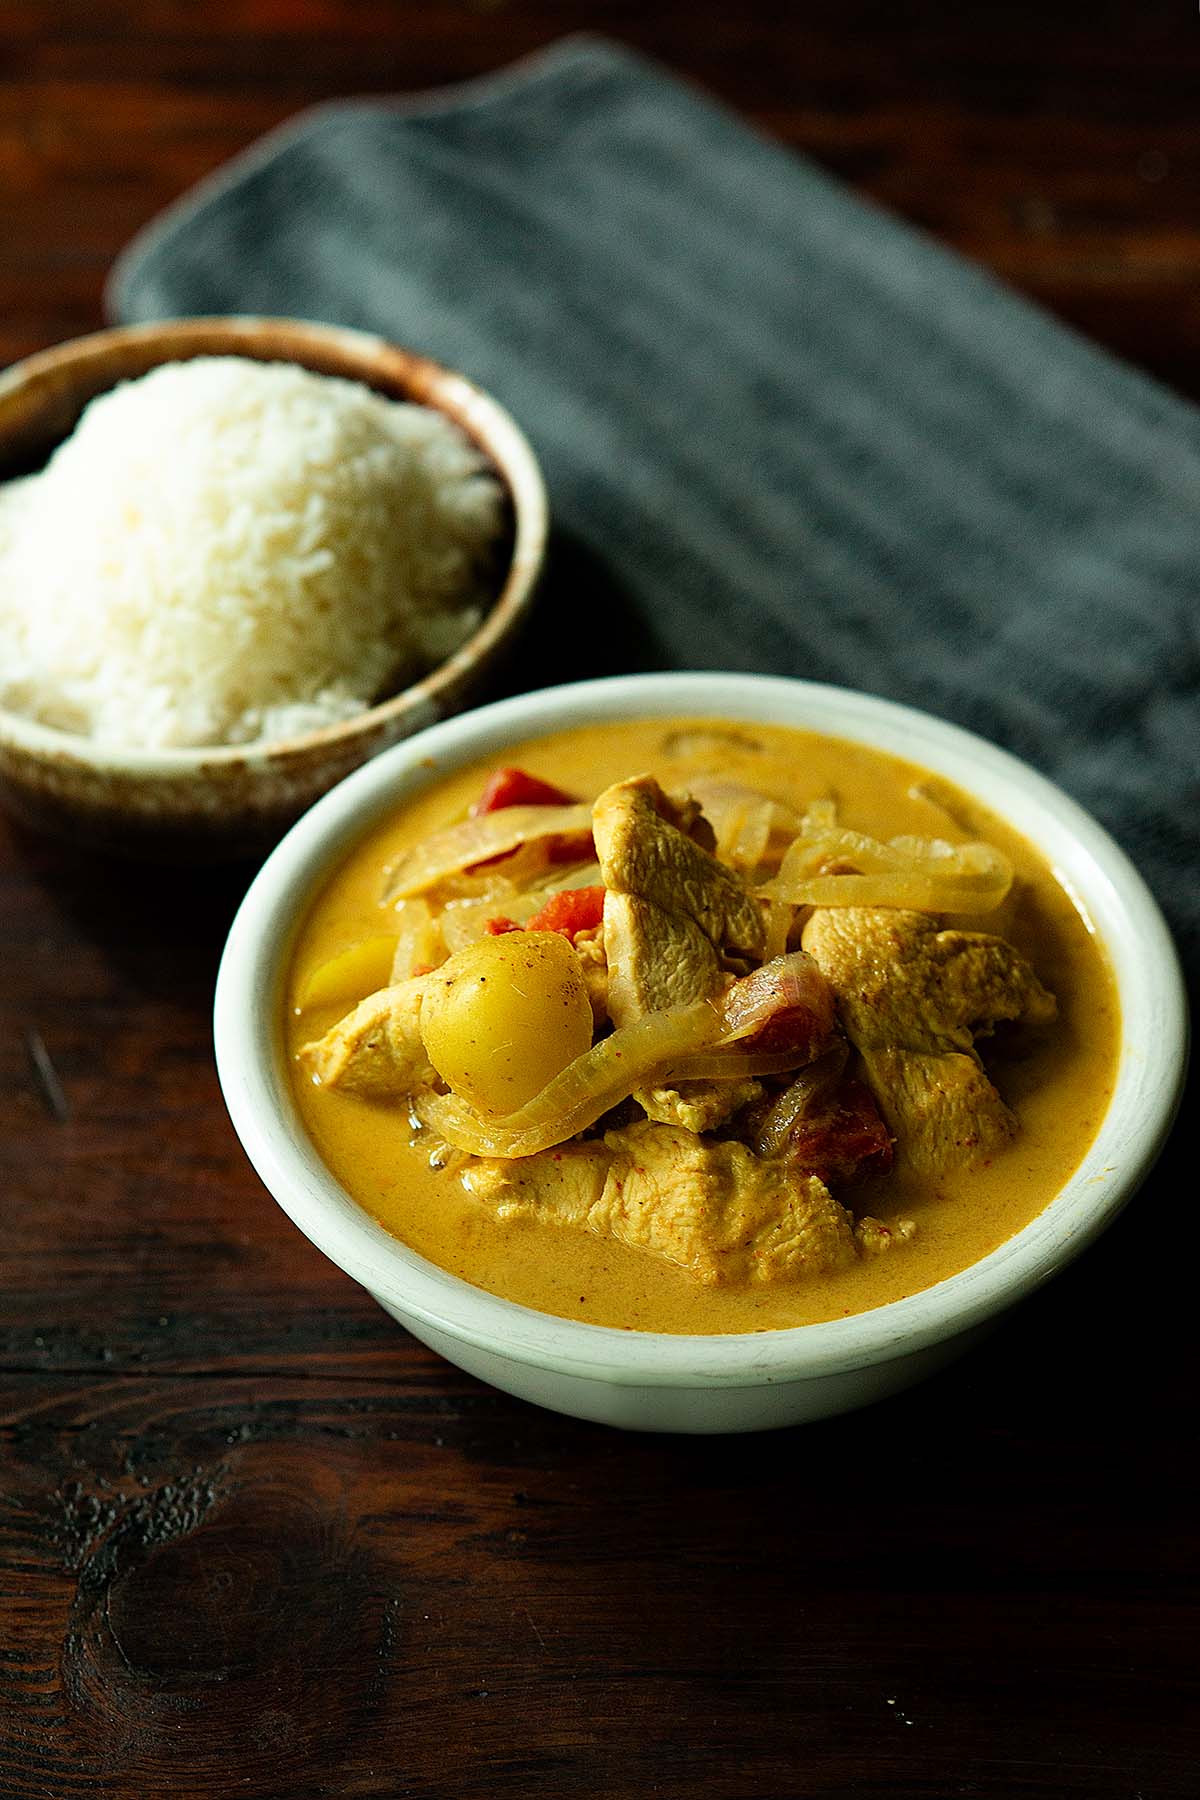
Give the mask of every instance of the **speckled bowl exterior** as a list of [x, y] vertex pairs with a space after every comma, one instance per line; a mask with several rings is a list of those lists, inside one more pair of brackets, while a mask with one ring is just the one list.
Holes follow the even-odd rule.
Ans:
[[390, 397], [428, 405], [456, 422], [489, 459], [508, 494], [511, 532], [493, 603], [480, 625], [458, 650], [424, 678], [350, 720], [290, 739], [231, 747], [159, 751], [113, 750], [0, 709], [0, 800], [26, 824], [121, 854], [181, 861], [224, 860], [261, 853], [317, 797], [378, 751], [462, 709], [478, 695], [511, 645], [528, 612], [544, 565], [548, 520], [545, 488], [534, 453], [512, 417], [465, 377], [375, 336], [316, 323], [257, 317], [178, 319], [96, 333], [28, 358], [0, 375], [0, 480], [36, 469], [71, 431], [89, 400], [165, 362], [219, 354], [296, 363], [315, 372], [359, 380]]

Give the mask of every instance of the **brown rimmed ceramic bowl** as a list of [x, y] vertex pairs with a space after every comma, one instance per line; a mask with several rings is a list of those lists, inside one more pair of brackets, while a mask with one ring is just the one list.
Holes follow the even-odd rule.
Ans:
[[318, 373], [361, 381], [389, 398], [426, 404], [453, 420], [486, 456], [508, 494], [509, 533], [491, 606], [470, 638], [422, 679], [348, 720], [291, 738], [233, 746], [156, 750], [112, 748], [0, 709], [0, 800], [23, 822], [74, 840], [131, 855], [192, 862], [231, 859], [264, 851], [313, 800], [378, 751], [464, 708], [483, 688], [525, 618], [543, 568], [548, 524], [547, 498], [537, 459], [519, 427], [501, 406], [461, 375], [373, 335], [312, 322], [259, 317], [175, 319], [99, 332], [24, 359], [0, 375], [0, 481], [36, 470], [71, 431], [89, 400], [163, 363], [219, 354], [295, 363]]

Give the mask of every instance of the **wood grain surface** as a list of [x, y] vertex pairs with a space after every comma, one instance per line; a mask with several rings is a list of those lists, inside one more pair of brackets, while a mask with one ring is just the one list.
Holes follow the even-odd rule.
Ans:
[[[410, 1340], [299, 1236], [251, 1174], [226, 1121], [212, 1067], [208, 1017], [216, 957], [249, 871], [151, 875], [0, 826], [0, 1795], [5, 1800], [369, 1797], [662, 1800], [875, 1796], [1004, 1800], [1196, 1800], [1198, 1768], [1193, 1174], [1178, 1156], [1100, 1244], [951, 1372], [873, 1411], [759, 1439], [695, 1441], [626, 1436], [547, 1415], [479, 1386]], [[1092, 336], [1200, 399], [1200, 19], [1178, 4], [880, 3], [580, 5], [561, 0], [210, 0], [7, 0], [0, 12], [0, 363], [101, 323], [101, 282], [115, 253], [158, 209], [273, 124], [318, 98], [420, 88], [491, 69], [572, 29], [599, 29], [654, 52], [864, 191], [988, 266]]]

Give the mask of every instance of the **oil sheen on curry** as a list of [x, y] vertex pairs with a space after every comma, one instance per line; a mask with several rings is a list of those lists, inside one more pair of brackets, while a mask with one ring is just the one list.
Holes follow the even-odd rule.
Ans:
[[1038, 1214], [1078, 1165], [1107, 1107], [1119, 1025], [1113, 982], [1090, 926], [1039, 855], [1006, 825], [945, 781], [869, 748], [778, 727], [659, 720], [582, 728], [511, 747], [501, 767], [479, 764], [438, 777], [359, 843], [326, 885], [301, 928], [291, 970], [287, 1027], [297, 1105], [319, 1153], [352, 1197], [417, 1252], [476, 1285], [543, 1311], [618, 1327], [688, 1333], [776, 1329], [866, 1310], [928, 1286], [979, 1259]]

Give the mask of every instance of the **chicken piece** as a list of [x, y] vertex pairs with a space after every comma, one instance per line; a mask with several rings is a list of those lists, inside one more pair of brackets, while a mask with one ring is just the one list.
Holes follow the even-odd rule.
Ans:
[[425, 1051], [419, 1028], [421, 1003], [428, 979], [421, 975], [370, 994], [322, 1038], [302, 1048], [299, 1060], [318, 1084], [369, 1097], [393, 1099], [434, 1082], [436, 1077]]
[[793, 1174], [780, 1164], [762, 1160], [737, 1141], [705, 1142], [682, 1128], [646, 1122], [606, 1134], [605, 1142], [615, 1154], [601, 1201], [608, 1229], [619, 1241], [669, 1259], [705, 1284], [771, 1281], [827, 1272], [855, 1260], [851, 1219], [817, 1176]]
[[719, 1080], [683, 1080], [677, 1088], [655, 1087], [638, 1090], [638, 1100], [651, 1120], [676, 1125], [696, 1134], [711, 1132], [725, 1123], [744, 1107], [761, 1100], [764, 1093], [763, 1083], [755, 1078]]
[[846, 1033], [862, 1057], [864, 1071], [904, 1159], [915, 1171], [933, 1176], [986, 1160], [1014, 1137], [1017, 1121], [985, 1074], [973, 1038], [1005, 1019], [1043, 1025], [1055, 1018], [1056, 1004], [1024, 958], [1005, 940], [979, 933], [945, 930], [929, 915], [894, 908], [816, 909], [803, 929], [802, 944], [821, 966], [835, 992]]
[[609, 1149], [599, 1139], [571, 1143], [527, 1157], [472, 1159], [462, 1174], [463, 1188], [487, 1207], [503, 1223], [525, 1218], [538, 1223], [592, 1230], [591, 1216], [600, 1204], [613, 1158]]
[[599, 796], [593, 809], [593, 835], [605, 889], [604, 929], [609, 975], [609, 1011], [616, 1025], [626, 1023], [649, 1011], [705, 998], [718, 988], [726, 958], [760, 960], [764, 942], [762, 909], [739, 878], [710, 854], [711, 832], [702, 833], [703, 820], [693, 803], [672, 801], [652, 777], [644, 776], [614, 784]]
[[602, 925], [596, 928], [578, 932], [572, 940], [581, 964], [584, 982], [592, 1009], [595, 1026], [598, 1030], [609, 1023], [608, 1000], [608, 970]]
[[[593, 834], [605, 889], [604, 936], [607, 964], [607, 1010], [615, 1025], [631, 1022], [645, 1013], [706, 998], [719, 990], [725, 977], [726, 958], [758, 960], [764, 945], [762, 910], [739, 878], [711, 854], [714, 838], [695, 801], [669, 798], [653, 778], [643, 776], [615, 784], [600, 795], [593, 810]], [[717, 1083], [693, 1084], [687, 1099], [661, 1087], [635, 1096], [652, 1118], [682, 1122], [687, 1117], [710, 1116], [714, 1124], [736, 1109]]]
[[667, 911], [635, 895], [608, 890], [605, 901], [604, 934], [608, 973], [608, 1009], [615, 1025], [629, 1023], [648, 1012], [684, 1005], [715, 993], [722, 983], [721, 959], [712, 942], [689, 916]]
[[838, 997], [839, 1009], [851, 1039], [861, 1048], [903, 1047], [935, 1054], [954, 1050], [971, 1053], [974, 1036], [1004, 1019], [1045, 1025], [1054, 1019], [1057, 1006], [1026, 960], [1004, 939], [980, 933], [940, 929], [936, 918], [925, 913], [885, 908], [824, 908], [813, 912], [803, 931], [803, 946], [821, 967]]
[[981, 1165], [1005, 1147], [1017, 1133], [1018, 1124], [973, 1053], [951, 1052], [932, 1055], [899, 1048], [864, 1052], [865, 1071], [897, 1139], [899, 1156], [918, 1172], [940, 1176], [951, 1169]]
[[480, 1159], [463, 1176], [468, 1190], [502, 1220], [522, 1217], [579, 1228], [667, 1260], [706, 1285], [730, 1282], [767, 1282], [826, 1272], [853, 1262], [858, 1252], [851, 1220], [817, 1176], [791, 1173], [781, 1162], [761, 1160], [739, 1142], [705, 1142], [686, 1129], [647, 1121], [607, 1133], [602, 1143], [585, 1143], [515, 1161]]
[[900, 1219], [888, 1224], [867, 1214], [857, 1221], [854, 1228], [855, 1241], [860, 1254], [865, 1257], [877, 1256], [885, 1253], [899, 1243], [909, 1242], [917, 1234], [918, 1226], [911, 1219]]

